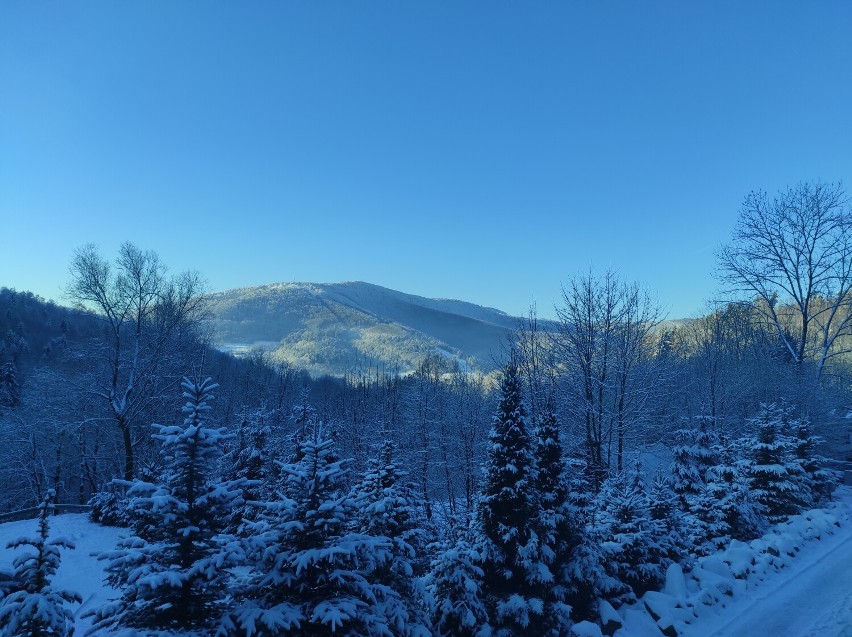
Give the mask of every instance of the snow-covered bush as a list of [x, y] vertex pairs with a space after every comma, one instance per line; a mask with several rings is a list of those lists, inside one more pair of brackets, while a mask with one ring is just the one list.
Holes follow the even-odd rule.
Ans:
[[90, 510], [89, 517], [93, 522], [108, 526], [130, 526], [130, 519], [127, 512], [128, 502], [126, 498], [113, 491], [103, 491], [93, 494], [88, 503]]

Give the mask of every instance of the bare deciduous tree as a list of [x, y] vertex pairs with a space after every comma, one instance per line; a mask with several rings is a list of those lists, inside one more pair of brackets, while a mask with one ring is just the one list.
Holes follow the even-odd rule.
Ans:
[[852, 351], [852, 347], [845, 337], [852, 335], [852, 218], [845, 192], [840, 184], [816, 183], [801, 183], [770, 199], [765, 192], [752, 192], [745, 198], [731, 242], [718, 251], [720, 277], [731, 292], [744, 293], [756, 300], [756, 306], [773, 326], [795, 365], [800, 368], [806, 360], [815, 363], [817, 380], [821, 377], [828, 361], [837, 355]]
[[171, 278], [155, 252], [142, 250], [126, 241], [121, 246], [114, 265], [104, 259], [94, 245], [88, 244], [76, 250], [70, 266], [70, 283], [66, 293], [70, 299], [103, 320], [107, 327], [108, 340], [103, 375], [91, 392], [104, 400], [121, 435], [124, 451], [124, 478], [131, 481], [134, 476], [134, 446], [133, 427], [136, 417], [149, 405], [179, 380], [181, 371], [168, 376], [162, 368], [177, 338], [184, 331], [198, 324], [203, 313], [202, 286], [198, 273], [188, 272]]
[[569, 410], [584, 426], [585, 443], [591, 464], [600, 467], [608, 467], [611, 461], [605, 450], [615, 441], [617, 469], [622, 470], [625, 436], [634, 423], [643, 416], [651, 384], [652, 359], [650, 335], [660, 320], [660, 312], [647, 293], [636, 284], [623, 283], [610, 271], [598, 278], [591, 274], [572, 278], [562, 289], [562, 305], [555, 309], [561, 325], [555, 339], [559, 365], [567, 382]]

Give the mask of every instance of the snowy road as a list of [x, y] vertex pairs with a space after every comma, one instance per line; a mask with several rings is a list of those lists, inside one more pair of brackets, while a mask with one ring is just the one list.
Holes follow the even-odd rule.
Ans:
[[842, 528], [834, 535], [815, 542], [803, 549], [784, 576], [765, 581], [750, 594], [721, 611], [720, 615], [702, 616], [682, 637], [852, 637], [852, 529], [847, 515]]

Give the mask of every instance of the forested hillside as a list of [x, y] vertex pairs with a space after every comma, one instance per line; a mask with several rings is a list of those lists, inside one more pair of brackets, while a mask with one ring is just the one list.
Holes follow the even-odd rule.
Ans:
[[[719, 254], [726, 279], [756, 293], [718, 303], [706, 315], [684, 323], [665, 323], [657, 303], [643, 287], [612, 272], [574, 275], [564, 283], [554, 322], [541, 323], [533, 312], [510, 331], [508, 316], [455, 301], [423, 301], [361, 284], [296, 289], [299, 295], [328, 298], [375, 323], [378, 309], [410, 326], [443, 326], [449, 311], [464, 321], [460, 334], [486, 324], [507, 334], [496, 371], [486, 374], [429, 348], [410, 374], [370, 360], [340, 376], [314, 376], [269, 351], [254, 349], [237, 358], [211, 346], [208, 300], [195, 273], [169, 274], [157, 255], [125, 242], [113, 262], [89, 244], [77, 250], [70, 268], [73, 311], [9, 289], [0, 290], [0, 382], [0, 508], [6, 512], [41, 505], [41, 531], [11, 548], [30, 552], [7, 577], [24, 588], [0, 599], [0, 627], [23, 635], [20, 616], [57, 626], [74, 619], [75, 595], [49, 588], [66, 543], [47, 543], [48, 511], [57, 503], [89, 504], [93, 521], [127, 528], [124, 538], [101, 554], [115, 598], [85, 612], [96, 633], [131, 628], [154, 634], [173, 632], [243, 636], [295, 634], [419, 635], [568, 635], [572, 631], [617, 631], [629, 611], [684, 570], [698, 581], [713, 557], [795, 522], [809, 534], [826, 519], [805, 512], [829, 505], [848, 452], [850, 307], [848, 251], [837, 251], [838, 241], [852, 241], [852, 226], [811, 237], [808, 231], [830, 225], [792, 223], [788, 210], [804, 198], [803, 218], [828, 209], [836, 225], [850, 216], [834, 189], [817, 183], [782, 193], [775, 199], [748, 197], [734, 241]], [[789, 254], [807, 237], [810, 242], [780, 276], [761, 260], [753, 219], [772, 225], [767, 241], [787, 241]], [[267, 291], [231, 299], [245, 320], [263, 326], [276, 314]], [[772, 286], [795, 275], [809, 292], [784, 298]], [[29, 581], [35, 562], [46, 576]]]
[[361, 282], [333, 284], [287, 283], [234, 290], [211, 295], [209, 299], [213, 337], [217, 345], [229, 351], [243, 352], [254, 347], [270, 352], [271, 357], [314, 374], [342, 375], [358, 365], [378, 366], [392, 373], [411, 373], [427, 358], [439, 354], [449, 359], [452, 365], [487, 372], [497, 368], [508, 338], [517, 326], [517, 319], [497, 310], [459, 301], [424, 298]]

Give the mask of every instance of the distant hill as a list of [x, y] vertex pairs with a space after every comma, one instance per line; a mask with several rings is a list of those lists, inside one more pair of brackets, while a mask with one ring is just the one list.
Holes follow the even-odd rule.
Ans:
[[458, 300], [430, 299], [400, 292], [363, 282], [347, 282], [335, 284], [283, 283], [232, 290], [211, 295], [213, 333], [218, 347], [238, 354], [257, 347], [270, 351], [277, 358], [316, 374], [340, 375], [360, 364], [380, 365], [391, 371], [407, 372], [415, 369], [423, 359], [437, 354], [457, 362], [460, 367], [490, 371], [502, 356], [507, 337], [516, 327], [518, 319], [501, 311]]

